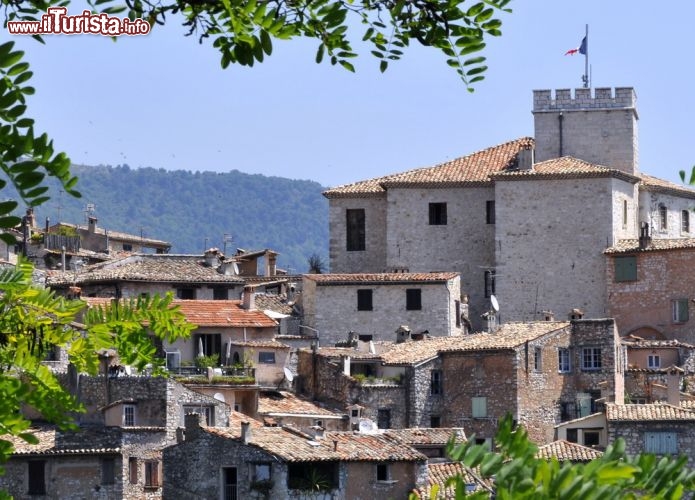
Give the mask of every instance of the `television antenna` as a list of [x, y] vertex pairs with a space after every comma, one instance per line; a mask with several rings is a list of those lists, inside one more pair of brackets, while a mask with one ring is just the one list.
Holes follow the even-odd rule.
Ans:
[[227, 249], [226, 251], [227, 245], [228, 243], [232, 243], [233, 241], [233, 237], [232, 235], [228, 233], [224, 233], [223, 236], [223, 254], [226, 255]]

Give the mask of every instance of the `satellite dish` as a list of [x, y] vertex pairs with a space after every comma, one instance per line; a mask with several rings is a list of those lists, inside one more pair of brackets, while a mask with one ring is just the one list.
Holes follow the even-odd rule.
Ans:
[[215, 393], [213, 397], [214, 399], [223, 402], [225, 402], [225, 396], [221, 393], [217, 392], [219, 393]]
[[285, 377], [289, 382], [292, 382], [294, 378], [294, 376], [290, 369], [286, 367], [283, 368], [283, 369]]
[[499, 312], [499, 304], [497, 299], [494, 294], [490, 296], [490, 301], [492, 306], [495, 311], [495, 312]]
[[366, 418], [362, 418], [359, 422], [358, 427], [359, 432], [364, 433], [370, 433], [375, 431], [377, 427], [376, 427], [375, 423], [371, 420]]
[[233, 261], [232, 266], [233, 269], [234, 275], [239, 275], [239, 267], [237, 263], [238, 262], [234, 262]]

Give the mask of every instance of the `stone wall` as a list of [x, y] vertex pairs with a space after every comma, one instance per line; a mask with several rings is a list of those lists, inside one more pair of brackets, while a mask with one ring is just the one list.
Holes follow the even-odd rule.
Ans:
[[[363, 198], [334, 198], [329, 200], [329, 249], [330, 273], [381, 272], [387, 271], [386, 246], [386, 200], [384, 194], [377, 197]], [[365, 209], [365, 251], [347, 251], [346, 226], [346, 209]]]
[[[637, 264], [637, 281], [615, 282], [615, 255], [606, 255], [608, 310], [608, 314], [615, 319], [622, 333], [626, 335], [631, 333], [647, 338], [659, 338], [674, 339], [689, 343], [695, 343], [693, 328], [695, 320], [695, 309], [691, 299], [695, 298], [695, 268], [693, 264], [694, 248], [639, 252], [634, 254]], [[688, 304], [689, 316], [687, 321], [681, 323], [673, 321], [673, 300], [686, 299]]]
[[[648, 223], [650, 228], [650, 234], [654, 239], [677, 238], [691, 238], [695, 237], [695, 214], [692, 209], [695, 207], [695, 200], [693, 197], [677, 196], [656, 191], [648, 190], [642, 190], [639, 195], [640, 201], [639, 221]], [[689, 214], [689, 231], [684, 231], [682, 227], [682, 211], [686, 210]], [[664, 205], [667, 210], [666, 227], [662, 227], [659, 209], [660, 205]]]
[[[371, 284], [317, 285], [309, 278], [305, 278], [304, 305], [304, 320], [306, 325], [319, 330], [320, 343], [324, 346], [330, 346], [348, 339], [348, 332], [373, 335], [373, 341], [391, 341], [396, 339], [396, 330], [402, 325], [407, 325], [413, 333], [420, 333], [426, 330], [433, 336], [449, 336], [462, 334], [462, 326], [456, 326], [456, 312], [455, 301], [461, 299], [460, 281], [458, 277], [446, 282], [406, 282]], [[372, 289], [372, 310], [357, 311], [357, 290]], [[421, 290], [421, 310], [406, 310], [406, 292], [409, 288]]]
[[573, 97], [570, 89], [556, 89], [554, 100], [550, 90], [535, 90], [533, 107], [536, 148], [536, 161], [541, 161], [562, 156], [572, 156], [589, 162], [632, 173], [638, 169], [638, 135], [636, 101], [636, 95], [633, 88], [616, 88], [614, 94], [611, 88], [594, 88], [595, 95], [591, 97], [591, 89], [586, 88], [576, 89]]
[[[455, 375], [451, 373], [447, 380], [442, 379], [441, 383], [442, 391], [438, 394], [432, 394], [431, 385], [433, 371], [442, 369], [442, 361], [440, 356], [425, 363], [409, 368], [406, 372], [406, 392], [407, 398], [406, 402], [407, 422], [407, 427], [431, 427], [431, 416], [439, 417], [443, 423], [446, 404], [445, 388], [448, 383], [455, 384]], [[442, 378], [446, 373], [442, 371]]]
[[675, 432], [677, 435], [677, 454], [688, 456], [687, 467], [692, 469], [695, 465], [695, 426], [692, 421], [688, 421], [680, 422], [676, 421], [666, 422], [632, 422], [608, 421], [608, 442], [610, 443], [619, 438], [624, 438], [626, 446], [626, 453], [633, 456], [643, 452], [645, 448], [645, 432]]
[[500, 181], [496, 183], [497, 222], [496, 227], [496, 256], [497, 266], [496, 295], [501, 306], [500, 317], [503, 321], [530, 321], [540, 319], [540, 312], [548, 310], [554, 312], [557, 319], [565, 320], [573, 308], [583, 309], [587, 317], [606, 317], [605, 264], [603, 250], [613, 242], [613, 215], [612, 193], [613, 183], [611, 178], [582, 178], [584, 179]]

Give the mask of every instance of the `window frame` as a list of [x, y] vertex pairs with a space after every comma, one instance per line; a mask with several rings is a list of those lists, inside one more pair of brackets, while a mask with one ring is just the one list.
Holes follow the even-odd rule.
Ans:
[[[276, 364], [276, 355], [275, 351], [259, 351], [258, 354], [258, 363], [261, 364]], [[270, 360], [272, 356], [272, 363]]]
[[355, 251], [366, 251], [366, 212], [364, 208], [352, 208], [345, 211], [346, 231], [346, 251], [350, 252]]
[[253, 462], [251, 470], [251, 481], [268, 481], [272, 480], [272, 464], [269, 462]]
[[534, 371], [537, 372], [541, 372], [543, 367], [542, 352], [542, 348], [540, 347], [535, 347], [534, 350]]
[[373, 289], [357, 289], [357, 311], [373, 311]]
[[582, 348], [581, 357], [581, 365], [582, 371], [598, 371], [602, 369], [602, 349], [599, 347], [590, 346]]
[[689, 300], [686, 298], [681, 298], [672, 300], [672, 322], [676, 324], [683, 324], [689, 321]]
[[572, 369], [571, 357], [571, 353], [570, 348], [562, 347], [558, 349], [558, 373], [571, 373]]
[[406, 290], [406, 310], [412, 311], [417, 310], [422, 310], [422, 290], [419, 288], [410, 288]]
[[660, 355], [658, 354], [649, 354], [648, 356], [647, 365], [649, 369], [659, 369], [660, 367]]
[[445, 202], [429, 202], [429, 225], [434, 226], [444, 226], [448, 224], [447, 203]]
[[123, 404], [123, 413], [122, 417], [123, 427], [134, 427], [136, 424], [136, 405], [132, 404]]

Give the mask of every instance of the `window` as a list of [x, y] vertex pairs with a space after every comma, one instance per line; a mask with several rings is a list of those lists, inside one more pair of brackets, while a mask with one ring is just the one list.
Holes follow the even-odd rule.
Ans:
[[455, 300], [455, 309], [456, 323], [456, 327], [461, 327], [461, 301], [459, 300]]
[[252, 481], [261, 481], [270, 480], [271, 476], [271, 463], [254, 463], [252, 470]]
[[621, 256], [614, 258], [615, 276], [615, 282], [636, 281], [637, 279], [637, 256]]
[[373, 310], [372, 297], [372, 289], [361, 289], [357, 291], [357, 311], [369, 311]]
[[495, 224], [495, 201], [493, 200], [489, 200], [487, 201], [486, 202], [486, 223], [489, 224]]
[[364, 251], [366, 247], [365, 243], [366, 239], [365, 222], [365, 209], [346, 209], [346, 247], [347, 251]]
[[430, 427], [433, 428], [439, 428], [441, 425], [441, 418], [442, 417], [434, 415], [430, 416]]
[[483, 418], [487, 417], [487, 397], [474, 397], [471, 399], [472, 403], [472, 418]]
[[442, 370], [431, 370], [431, 395], [442, 395]]
[[275, 352], [271, 351], [259, 351], [258, 360], [259, 363], [266, 364], [275, 364]]
[[421, 289], [406, 289], [406, 310], [421, 310], [422, 307], [421, 302]]
[[376, 465], [376, 480], [379, 481], [389, 481], [390, 477], [389, 476], [389, 469], [388, 464], [381, 463]]
[[558, 351], [558, 371], [561, 373], [569, 373], [571, 370], [571, 363], [570, 350], [567, 348], [560, 348]]
[[651, 354], [649, 355], [648, 356], [648, 368], [652, 369], [656, 369], [660, 368], [660, 355]]
[[690, 232], [689, 223], [689, 211], [687, 210], [682, 210], [681, 215], [681, 232], [684, 233], [688, 233]]
[[578, 432], [576, 428], [568, 428], [566, 431], [566, 440], [569, 442], [574, 443], [578, 443]]
[[127, 251], [129, 252], [133, 250], [133, 248], [132, 244], [123, 243], [123, 251]]
[[540, 347], [536, 347], [535, 349], [534, 347], [534, 370], [537, 371], [541, 371], [542, 367], [542, 350]]
[[238, 499], [237, 482], [237, 467], [225, 467], [222, 469], [223, 479], [223, 485], [224, 489], [222, 498], [227, 499]]
[[28, 462], [28, 494], [41, 495], [46, 494], [45, 466], [46, 462], [42, 460], [32, 460]]
[[390, 409], [377, 409], [377, 427], [380, 429], [389, 429], [391, 426], [391, 414]]
[[678, 299], [672, 301], [672, 313], [674, 323], [683, 323], [688, 321], [689, 317], [688, 303], [688, 299]]
[[160, 461], [145, 461], [145, 487], [152, 487], [152, 488], [160, 486]]
[[[560, 402], [560, 419], [562, 422], [570, 420], [576, 418], [576, 411], [574, 402]], [[576, 442], [575, 440], [571, 442]]]
[[123, 405], [123, 426], [135, 426], [135, 405]]
[[588, 348], [582, 348], [582, 370], [586, 371], [597, 370], [601, 369], [602, 366], [601, 361], [601, 348], [590, 347]]
[[228, 290], [227, 288], [223, 288], [215, 287], [217, 288], [213, 288], [213, 300], [228, 300]]
[[660, 204], [658, 208], [659, 218], [659, 222], [660, 230], [665, 231], [668, 229], [668, 212], [667, 208], [664, 204]]
[[134, 457], [129, 457], [129, 482], [132, 484], [138, 484], [138, 468], [137, 459]]
[[675, 432], [645, 432], [644, 437], [644, 452], [651, 453], [662, 455], [669, 454], [674, 454], [678, 453], [677, 436]]
[[429, 225], [447, 225], [447, 203], [429, 203]]
[[[194, 344], [196, 351], [196, 355], [212, 356], [217, 355], [217, 363], [224, 361], [222, 354], [222, 341], [221, 334], [217, 333], [212, 333], [208, 334], [195, 334], [193, 337]], [[203, 349], [202, 353], [198, 352], [201, 346], [202, 345]]]
[[115, 484], [115, 460], [112, 458], [106, 458], [102, 460], [102, 470], [101, 468], [102, 475], [101, 484], [106, 485]]
[[180, 288], [178, 289], [177, 290], [177, 298], [183, 300], [193, 300], [196, 298], [195, 295], [195, 289], [191, 288]]
[[628, 202], [625, 198], [623, 201], [622, 220], [622, 222], [623, 228], [627, 228], [628, 220]]
[[589, 447], [598, 446], [600, 442], [600, 431], [596, 430], [583, 430], [583, 445]]
[[495, 294], [495, 270], [485, 270], [484, 275], [485, 297], [488, 298]]

